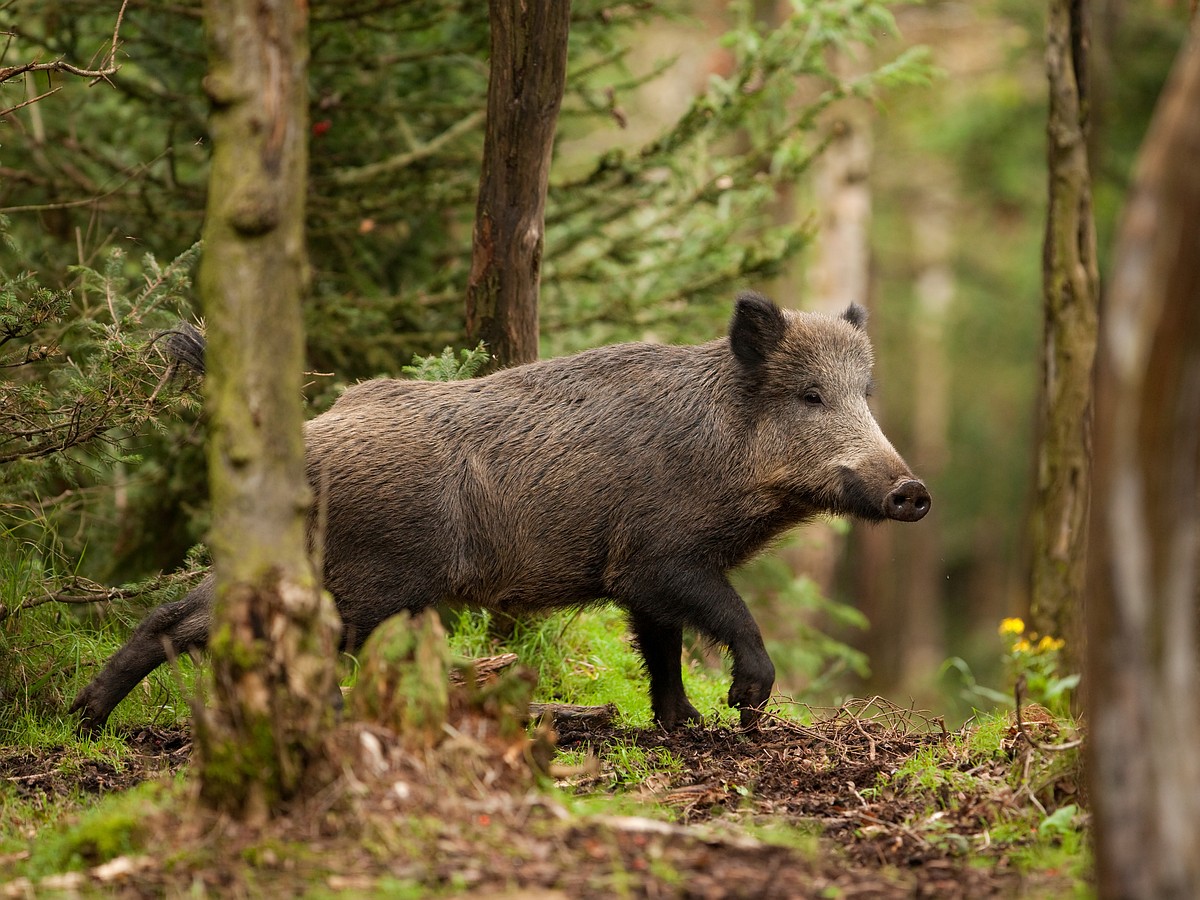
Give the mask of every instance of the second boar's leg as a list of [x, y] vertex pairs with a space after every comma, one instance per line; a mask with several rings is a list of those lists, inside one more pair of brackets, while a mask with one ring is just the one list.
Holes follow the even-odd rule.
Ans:
[[702, 716], [689, 701], [685, 692], [681, 676], [682, 630], [680, 626], [664, 623], [647, 614], [634, 612], [629, 619], [649, 676], [651, 702], [655, 721], [669, 731], [690, 721], [700, 721]]
[[646, 602], [632, 604], [633, 610], [648, 609], [672, 620], [694, 627], [706, 636], [728, 647], [733, 663], [729, 705], [740, 710], [742, 726], [750, 726], [757, 721], [760, 707], [768, 698], [775, 681], [775, 669], [766, 651], [760, 631], [745, 603], [720, 571], [676, 569], [660, 573], [638, 591]]

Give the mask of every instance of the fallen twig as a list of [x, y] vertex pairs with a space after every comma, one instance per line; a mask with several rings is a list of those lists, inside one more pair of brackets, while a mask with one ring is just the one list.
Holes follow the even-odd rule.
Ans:
[[1017, 680], [1014, 689], [1016, 713], [1017, 732], [1024, 737], [1032, 747], [1044, 752], [1061, 752], [1077, 748], [1082, 745], [1084, 739], [1080, 738], [1063, 744], [1052, 745], [1043, 743], [1034, 738], [1025, 727], [1022, 714], [1022, 707], [1023, 695], [1026, 685], [1025, 676], [1021, 675]]

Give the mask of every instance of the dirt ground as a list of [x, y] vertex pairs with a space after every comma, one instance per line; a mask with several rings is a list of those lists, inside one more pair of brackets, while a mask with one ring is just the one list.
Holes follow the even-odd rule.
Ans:
[[[157, 851], [62, 876], [48, 886], [72, 891], [92, 887], [124, 896], [172, 896], [204, 888], [220, 896], [281, 896], [321, 889], [369, 897], [384, 883], [452, 895], [532, 897], [963, 897], [1069, 895], [1072, 884], [1064, 874], [1021, 875], [1011, 857], [1013, 846], [990, 843], [987, 829], [1021, 799], [996, 787], [1023, 756], [1018, 735], [1009, 758], [995, 760], [991, 789], [951, 800], [879, 788], [879, 774], [895, 772], [915, 751], [947, 739], [939, 723], [893, 707], [861, 704], [831, 711], [818, 726], [770, 718], [753, 731], [708, 726], [667, 733], [657, 729], [626, 730], [605, 721], [560, 719], [555, 726], [560, 750], [592, 751], [597, 761], [567, 768], [557, 756], [558, 793], [537, 789], [527, 766], [528, 742], [502, 739], [484, 723], [458, 722], [454, 739], [424, 754], [403, 748], [385, 728], [344, 725], [335, 740], [343, 767], [334, 789], [263, 832], [204, 815], [146, 824], [150, 834], [171, 835]], [[77, 759], [62, 767], [66, 752], [0, 751], [0, 774], [32, 801], [77, 790], [89, 793], [116, 792], [186, 766], [192, 749], [186, 730], [143, 728], [126, 736], [131, 753], [121, 766]], [[575, 797], [610, 792], [674, 809], [675, 821], [570, 810]], [[638, 747], [650, 764], [637, 785], [617, 783], [624, 768], [611, 760]], [[29, 896], [47, 885], [15, 881], [0, 890], [0, 896]], [[812, 839], [778, 839], [780, 824], [801, 824]], [[281, 848], [304, 846], [300, 857]]]

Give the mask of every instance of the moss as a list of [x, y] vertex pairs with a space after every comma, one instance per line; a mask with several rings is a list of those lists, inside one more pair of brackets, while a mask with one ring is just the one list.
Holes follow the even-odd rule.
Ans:
[[431, 610], [418, 617], [396, 616], [385, 622], [372, 634], [363, 651], [362, 667], [351, 702], [352, 716], [382, 724], [400, 733], [411, 747], [433, 746], [441, 739], [449, 705], [447, 681], [450, 659], [444, 632], [435, 613]]
[[826, 851], [822, 846], [820, 837], [822, 830], [819, 824], [815, 823], [796, 824], [785, 821], [761, 823], [745, 822], [742, 826], [747, 834], [767, 844], [794, 850], [807, 857], [814, 858], [819, 854]]
[[151, 825], [156, 811], [179, 800], [176, 789], [169, 785], [154, 782], [141, 785], [123, 794], [111, 798], [81, 816], [77, 822], [40, 838], [33, 851], [28, 870], [31, 877], [37, 878], [56, 873], [87, 868], [124, 855], [134, 855], [145, 851], [145, 842], [154, 835]]
[[[202, 771], [200, 795], [202, 801], [213, 808], [244, 811], [260, 808], [266, 810], [278, 808], [288, 795], [280, 765], [277, 743], [272, 722], [268, 716], [261, 716], [252, 721], [244, 719], [239, 725], [238, 736], [221, 739], [210, 737], [203, 738], [204, 758], [196, 767]], [[197, 724], [198, 734], [208, 727]]]

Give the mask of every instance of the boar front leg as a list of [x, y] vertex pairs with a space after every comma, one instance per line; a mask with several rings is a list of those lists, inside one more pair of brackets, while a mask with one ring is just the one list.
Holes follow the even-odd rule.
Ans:
[[650, 680], [650, 693], [654, 720], [665, 729], [672, 730], [688, 722], [701, 720], [702, 716], [688, 700], [681, 677], [682, 631], [681, 626], [664, 623], [643, 612], [633, 612], [631, 616], [631, 625]]
[[654, 611], [649, 613], [694, 627], [706, 636], [729, 648], [733, 663], [729, 705], [740, 710], [742, 726], [751, 726], [757, 721], [760, 709], [769, 696], [775, 680], [775, 668], [766, 651], [760, 631], [745, 603], [729, 583], [723, 573], [704, 570], [682, 569], [658, 574], [650, 591], [652, 605], [635, 604], [633, 608]]

